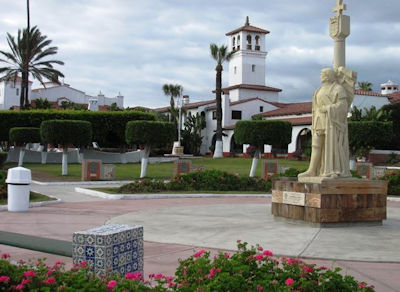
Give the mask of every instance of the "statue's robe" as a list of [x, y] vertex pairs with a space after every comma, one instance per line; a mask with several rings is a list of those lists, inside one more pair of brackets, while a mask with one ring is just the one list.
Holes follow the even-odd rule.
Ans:
[[[312, 109], [313, 113], [312, 130], [314, 135], [325, 135], [321, 158], [317, 170], [317, 176], [330, 177], [334, 176], [343, 177], [347, 177], [351, 176], [349, 168], [349, 153], [347, 117], [349, 106], [346, 92], [343, 86], [335, 83], [326, 90], [320, 88], [314, 93]], [[326, 112], [322, 112], [318, 109], [326, 108]]]

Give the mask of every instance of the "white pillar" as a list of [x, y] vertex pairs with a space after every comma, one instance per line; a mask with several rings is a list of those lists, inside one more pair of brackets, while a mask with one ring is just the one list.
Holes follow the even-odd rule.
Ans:
[[68, 148], [66, 147], [63, 148], [62, 161], [62, 175], [65, 176], [63, 175], [68, 175]]
[[149, 159], [150, 150], [150, 146], [145, 146], [144, 152], [144, 156], [141, 160], [141, 169], [140, 178], [142, 178], [146, 177], [147, 173], [148, 157]]
[[22, 166], [23, 162], [23, 160], [25, 152], [25, 147], [20, 147], [19, 158], [18, 162], [18, 166]]
[[254, 177], [256, 173], [256, 172], [258, 161], [260, 157], [260, 150], [257, 148], [255, 152], [253, 157], [252, 164], [250, 172], [249, 177]]

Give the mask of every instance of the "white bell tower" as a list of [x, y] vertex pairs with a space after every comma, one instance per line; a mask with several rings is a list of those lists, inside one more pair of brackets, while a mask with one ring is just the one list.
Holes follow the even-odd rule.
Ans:
[[265, 35], [269, 33], [269, 31], [256, 27], [250, 25], [248, 16], [245, 25], [226, 34], [226, 35], [230, 37], [229, 46], [230, 51], [235, 51], [229, 63], [229, 86], [233, 86], [241, 84], [248, 84], [265, 86], [265, 62], [267, 53], [265, 46]]

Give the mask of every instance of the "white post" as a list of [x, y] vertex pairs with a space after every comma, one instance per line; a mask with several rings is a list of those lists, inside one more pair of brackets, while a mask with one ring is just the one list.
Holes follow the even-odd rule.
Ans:
[[25, 147], [20, 147], [19, 157], [18, 166], [22, 166], [23, 162], [23, 160], [25, 152]]
[[47, 144], [45, 144], [44, 146], [43, 144], [43, 149], [41, 153], [41, 164], [46, 164], [47, 160]]
[[253, 157], [251, 168], [250, 172], [249, 177], [253, 177], [255, 176], [257, 167], [258, 161], [260, 157], [260, 151], [258, 147], [257, 147]]
[[179, 147], [181, 144], [181, 127], [182, 115], [181, 111], [182, 105], [180, 104], [178, 105], [179, 109], [178, 125], [178, 137]]
[[64, 175], [68, 175], [68, 149], [67, 147], [63, 147], [62, 162], [62, 173], [63, 177]]
[[144, 157], [142, 157], [141, 162], [141, 169], [140, 178], [142, 178], [146, 177], [147, 171], [148, 160], [150, 152], [150, 146], [146, 145], [144, 151]]
[[222, 141], [217, 140], [215, 146], [213, 158], [223, 158], [223, 145]]

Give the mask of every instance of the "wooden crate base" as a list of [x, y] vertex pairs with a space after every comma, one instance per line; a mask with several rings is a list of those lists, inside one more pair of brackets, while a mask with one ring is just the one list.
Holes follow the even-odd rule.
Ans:
[[[381, 222], [386, 219], [387, 185], [386, 181], [365, 180], [359, 179], [347, 180], [328, 180], [321, 183], [304, 183], [291, 179], [280, 179], [273, 182], [271, 211], [272, 215], [296, 220], [300, 220], [311, 223], [339, 223], [362, 222]], [[305, 199], [303, 202], [294, 200], [292, 202], [287, 199], [288, 193]]]

